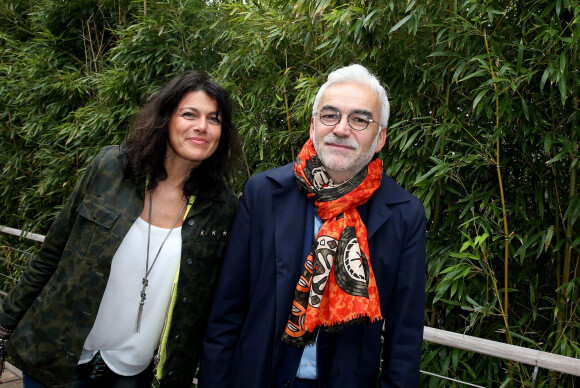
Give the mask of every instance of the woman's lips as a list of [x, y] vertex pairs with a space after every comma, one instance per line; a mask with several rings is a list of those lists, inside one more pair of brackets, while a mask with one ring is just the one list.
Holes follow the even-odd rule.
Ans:
[[207, 142], [205, 139], [197, 137], [192, 137], [194, 138], [190, 138], [187, 140], [193, 143], [199, 145], [203, 145], [208, 144], [208, 140]]

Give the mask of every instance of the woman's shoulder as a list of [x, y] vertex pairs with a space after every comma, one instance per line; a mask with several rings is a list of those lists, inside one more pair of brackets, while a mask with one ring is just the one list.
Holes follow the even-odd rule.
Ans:
[[125, 154], [121, 146], [117, 145], [109, 145], [100, 149], [90, 164], [96, 168], [101, 171], [106, 170], [116, 170], [123, 167], [125, 162]]
[[115, 162], [122, 161], [125, 157], [125, 153], [121, 145], [107, 145], [99, 151], [98, 155], [101, 155], [102, 160], [105, 161]]
[[224, 202], [229, 206], [237, 207], [239, 200], [238, 196], [230, 189], [226, 189], [215, 199], [222, 202]]

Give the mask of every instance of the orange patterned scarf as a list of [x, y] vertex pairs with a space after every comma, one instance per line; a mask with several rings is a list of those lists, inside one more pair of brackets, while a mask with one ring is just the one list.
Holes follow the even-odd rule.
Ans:
[[372, 322], [381, 318], [378, 292], [370, 261], [366, 227], [362, 221], [356, 208], [365, 203], [379, 187], [382, 173], [382, 161], [377, 158], [349, 180], [339, 185], [334, 185], [327, 174], [317, 155], [311, 140], [308, 140], [302, 149], [294, 166], [294, 174], [300, 189], [309, 199], [313, 199], [317, 214], [323, 223], [311, 248], [296, 288], [290, 316], [283, 337], [283, 341], [299, 347], [314, 342], [318, 329], [321, 325], [338, 327], [348, 322], [367, 319]]

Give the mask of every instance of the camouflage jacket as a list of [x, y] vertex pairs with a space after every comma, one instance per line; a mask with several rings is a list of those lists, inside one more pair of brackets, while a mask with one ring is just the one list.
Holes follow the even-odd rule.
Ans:
[[[112, 258], [126, 234], [143, 209], [145, 189], [123, 178], [123, 156], [118, 146], [110, 146], [102, 149], [92, 162], [51, 227], [41, 248], [28, 265], [19, 282], [0, 307], [0, 326], [15, 329], [7, 347], [14, 364], [26, 373], [49, 387], [69, 387], [85, 340], [93, 326], [108, 279]], [[187, 215], [182, 228], [182, 250], [177, 292], [168, 336], [167, 353], [161, 380], [161, 387], [190, 387], [198, 363], [201, 343], [211, 302], [211, 296], [223, 257], [237, 205], [237, 199], [232, 193], [224, 193], [220, 197], [209, 200], [197, 198]]]

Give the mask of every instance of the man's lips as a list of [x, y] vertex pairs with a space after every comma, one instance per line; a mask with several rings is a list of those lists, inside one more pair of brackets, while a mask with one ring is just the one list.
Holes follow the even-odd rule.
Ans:
[[341, 150], [351, 150], [355, 149], [354, 147], [344, 144], [339, 144], [331, 142], [327, 142], [326, 145], [332, 148], [335, 148]]

